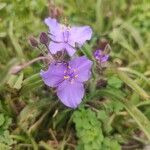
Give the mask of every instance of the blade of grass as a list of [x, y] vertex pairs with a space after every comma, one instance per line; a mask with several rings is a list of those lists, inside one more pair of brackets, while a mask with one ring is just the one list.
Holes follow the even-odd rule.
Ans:
[[120, 78], [122, 80], [132, 89], [144, 99], [147, 100], [150, 98], [150, 96], [138, 85], [130, 78], [123, 72], [119, 70], [116, 70], [116, 72]]
[[96, 7], [96, 25], [97, 33], [100, 35], [103, 30], [103, 14], [102, 7], [103, 9], [102, 4], [102, 0], [97, 0]]
[[150, 84], [150, 80], [141, 73], [135, 70], [129, 68], [121, 67], [117, 69], [124, 72], [127, 72], [135, 75], [139, 77], [145, 81], [149, 86]]
[[16, 53], [20, 59], [23, 58], [24, 58], [24, 53], [23, 55], [22, 49], [16, 39], [13, 33], [13, 22], [10, 22], [9, 25], [8, 34], [13, 46], [14, 46], [15, 52], [16, 50]]
[[99, 96], [103, 96], [113, 100], [116, 100], [122, 103], [127, 111], [133, 118], [139, 126], [143, 132], [144, 132], [150, 142], [150, 122], [144, 114], [135, 106], [129, 101], [123, 98], [121, 94], [118, 94], [117, 90], [116, 89], [111, 91], [112, 90], [106, 89], [103, 90], [99, 90], [97, 93], [97, 94], [94, 95]]
[[0, 89], [1, 89], [7, 80], [8, 77], [11, 69], [13, 65], [14, 66], [18, 61], [17, 59], [13, 59], [10, 61], [9, 62], [5, 67], [5, 68], [0, 75]]

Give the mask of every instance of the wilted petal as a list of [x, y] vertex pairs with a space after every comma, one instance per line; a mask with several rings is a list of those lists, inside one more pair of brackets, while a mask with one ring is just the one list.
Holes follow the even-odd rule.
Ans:
[[84, 88], [83, 84], [79, 82], [75, 82], [71, 83], [70, 81], [66, 80], [64, 81], [58, 86], [57, 91], [57, 95], [63, 104], [71, 108], [76, 108], [81, 102], [84, 95]]
[[62, 50], [65, 49], [65, 44], [64, 43], [60, 43], [50, 42], [49, 47], [49, 49], [52, 54], [56, 54], [57, 52]]
[[77, 73], [76, 74], [78, 75], [76, 80], [79, 81], [83, 82], [88, 80], [90, 78], [91, 74], [91, 69], [93, 62], [88, 59], [86, 58], [88, 57], [83, 56], [82, 57], [78, 57], [70, 61], [69, 64], [70, 67], [75, 69]]
[[56, 64], [54, 63], [50, 65], [47, 71], [45, 71], [41, 70], [40, 74], [45, 84], [51, 87], [57, 87], [59, 83], [60, 84], [64, 79], [64, 72], [66, 69], [66, 65], [62, 63], [58, 63]]
[[84, 26], [82, 27], [72, 27], [70, 30], [71, 36], [70, 34], [71, 38], [70, 36], [70, 41], [74, 41], [72, 42], [79, 44], [79, 46], [82, 46], [85, 42], [86, 40], [90, 40], [92, 35], [92, 29], [88, 26]]

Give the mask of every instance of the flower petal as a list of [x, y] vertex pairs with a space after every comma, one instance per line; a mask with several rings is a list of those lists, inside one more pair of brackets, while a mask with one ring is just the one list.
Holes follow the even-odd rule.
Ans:
[[106, 55], [101, 58], [101, 62], [103, 63], [107, 61], [109, 57], [109, 55]]
[[66, 69], [66, 65], [62, 63], [54, 63], [50, 65], [47, 71], [45, 71], [41, 70], [40, 74], [45, 84], [51, 87], [57, 87], [59, 83], [60, 85], [61, 81], [62, 83], [64, 79], [64, 72]]
[[60, 84], [57, 89], [57, 95], [63, 104], [71, 108], [76, 108], [81, 102], [84, 95], [84, 87], [83, 83], [77, 82], [75, 82], [71, 83], [70, 81], [66, 80]]
[[69, 55], [70, 56], [74, 56], [72, 55], [76, 52], [74, 48], [71, 46], [67, 44], [65, 44], [65, 49]]
[[79, 46], [82, 46], [85, 42], [86, 40], [90, 40], [92, 35], [92, 29], [88, 26], [84, 26], [82, 27], [72, 27], [70, 31], [71, 35], [70, 36], [70, 41], [74, 41], [72, 42], [79, 44]]
[[65, 49], [65, 44], [64, 43], [60, 43], [50, 42], [49, 47], [49, 49], [52, 54], [56, 54], [57, 52], [62, 50]]
[[50, 31], [50, 35], [49, 36], [53, 41], [62, 42], [63, 40], [62, 29], [61, 24], [58, 23], [57, 20], [49, 17], [44, 20], [45, 24], [49, 27]]
[[82, 57], [78, 57], [74, 59], [69, 62], [69, 66], [77, 71], [76, 75], [77, 74], [78, 75], [76, 80], [82, 82], [86, 81], [90, 78], [91, 74], [91, 70], [90, 72], [93, 62], [88, 59], [86, 58], [88, 57], [83, 56]]

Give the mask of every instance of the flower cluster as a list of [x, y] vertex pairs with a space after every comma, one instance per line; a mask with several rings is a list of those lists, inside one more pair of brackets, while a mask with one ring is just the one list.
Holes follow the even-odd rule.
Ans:
[[[49, 52], [48, 53], [53, 57], [52, 62], [51, 61], [48, 68], [46, 71], [42, 70], [41, 70], [40, 74], [45, 84], [50, 87], [55, 88], [56, 88], [57, 95], [61, 102], [68, 107], [72, 108], [76, 108], [81, 102], [85, 92], [84, 86], [84, 82], [90, 79], [91, 75], [92, 61], [90, 60], [85, 56], [77, 56], [76, 54], [76, 58], [74, 55], [77, 49], [81, 47], [86, 41], [91, 39], [92, 35], [92, 29], [88, 26], [81, 26], [83, 27], [76, 26], [72, 26], [72, 27], [61, 24], [55, 19], [49, 17], [45, 19], [45, 24], [49, 27], [49, 31], [48, 33], [49, 41], [46, 37], [46, 33], [42, 33], [40, 36], [40, 43], [45, 44]], [[107, 55], [103, 55], [98, 49], [94, 54], [95, 58], [101, 62], [103, 62], [107, 61], [108, 57]], [[59, 54], [57, 53], [59, 52], [65, 53], [69, 55], [71, 60], [67, 61], [64, 56], [63, 59], [59, 60], [52, 56]], [[49, 43], [47, 42], [50, 41]]]

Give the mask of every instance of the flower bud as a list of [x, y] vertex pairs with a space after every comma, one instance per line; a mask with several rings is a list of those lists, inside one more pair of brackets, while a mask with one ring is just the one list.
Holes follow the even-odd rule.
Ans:
[[109, 44], [107, 39], [103, 39], [103, 38], [99, 41], [99, 45], [100, 49], [104, 50], [107, 45], [108, 44]]
[[38, 47], [38, 41], [32, 36], [29, 37], [29, 42], [32, 47]]
[[107, 81], [103, 79], [99, 79], [101, 80], [97, 81], [97, 85], [95, 86], [99, 89], [100, 88], [102, 88], [107, 86]]
[[22, 67], [23, 66], [17, 65], [19, 66], [13, 66], [10, 70], [10, 74], [16, 74], [21, 71]]
[[45, 32], [41, 32], [39, 39], [40, 39], [40, 43], [47, 45], [49, 39], [48, 38], [47, 34]]

